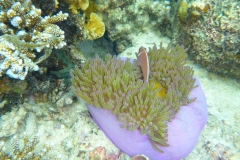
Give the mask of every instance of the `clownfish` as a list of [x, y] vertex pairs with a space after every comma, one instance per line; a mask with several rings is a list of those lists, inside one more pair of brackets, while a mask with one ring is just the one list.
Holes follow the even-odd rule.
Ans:
[[135, 53], [138, 60], [138, 62], [141, 68], [143, 76], [143, 81], [147, 83], [149, 78], [150, 71], [149, 64], [148, 54], [146, 50], [146, 47], [145, 49], [142, 45], [139, 49], [139, 50], [138, 54], [137, 52]]
[[143, 81], [146, 83], [150, 82], [149, 83], [150, 85], [154, 83], [153, 89], [155, 90], [156, 89], [160, 89], [158, 93], [157, 94], [158, 97], [162, 99], [164, 99], [166, 92], [162, 85], [160, 83], [153, 80], [149, 80], [150, 69], [149, 64], [148, 54], [145, 47], [141, 46], [138, 53], [135, 53], [138, 60], [139, 65], [140, 65], [143, 76]]

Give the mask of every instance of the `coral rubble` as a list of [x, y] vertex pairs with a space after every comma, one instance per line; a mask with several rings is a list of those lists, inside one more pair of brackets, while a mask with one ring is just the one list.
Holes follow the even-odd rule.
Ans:
[[[29, 71], [35, 71], [39, 70], [38, 64], [47, 58], [51, 53], [51, 48], [62, 48], [66, 44], [64, 41], [64, 32], [56, 25], [54, 23], [65, 20], [69, 14], [60, 12], [53, 16], [49, 16], [41, 17], [41, 9], [36, 8], [31, 2], [30, 0], [15, 0], [13, 1], [9, 0], [6, 1], [1, 1], [0, 4], [1, 9], [0, 14], [0, 33], [4, 35], [0, 35], [0, 77], [5, 73], [10, 77], [16, 79], [24, 80], [26, 76]], [[40, 53], [42, 50], [45, 52], [42, 56]]]

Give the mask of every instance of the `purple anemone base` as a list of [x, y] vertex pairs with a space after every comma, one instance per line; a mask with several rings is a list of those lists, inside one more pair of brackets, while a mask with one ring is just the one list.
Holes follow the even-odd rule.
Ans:
[[97, 108], [86, 103], [86, 105], [94, 120], [109, 139], [122, 151], [131, 157], [138, 154], [143, 154], [147, 156], [151, 160], [178, 160], [184, 158], [190, 154], [196, 144], [201, 131], [204, 127], [207, 121], [208, 114], [207, 109], [206, 99], [204, 93], [201, 88], [200, 83], [197, 78], [195, 84], [197, 87], [193, 89], [190, 93], [189, 98], [197, 98], [195, 101], [185, 106], [181, 106], [180, 111], [176, 114], [174, 119], [170, 122], [168, 122], [168, 142], [169, 146], [167, 147], [157, 146], [165, 153], [161, 153], [154, 149], [147, 135], [143, 135], [137, 130], [133, 131], [129, 131], [125, 128], [121, 128], [121, 122], [119, 122], [116, 115], [112, 114], [112, 112], [101, 108]]

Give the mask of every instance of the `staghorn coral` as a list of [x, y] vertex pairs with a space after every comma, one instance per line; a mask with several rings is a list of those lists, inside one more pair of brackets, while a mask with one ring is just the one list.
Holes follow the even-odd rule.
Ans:
[[82, 66], [80, 70], [77, 66], [71, 73], [72, 81], [72, 90], [78, 97], [87, 103], [96, 107], [105, 109], [110, 111], [117, 116], [122, 126], [130, 131], [140, 130], [141, 134], [146, 134], [151, 141], [154, 148], [160, 152], [162, 151], [156, 146], [158, 145], [168, 147], [167, 122], [171, 120], [179, 110], [180, 106], [185, 105], [193, 101], [193, 99], [189, 99], [188, 97], [190, 90], [194, 87], [193, 70], [189, 67], [183, 65], [186, 57], [186, 50], [179, 46], [171, 49], [170, 44], [167, 48], [163, 48], [161, 44], [159, 49], [155, 46], [149, 49], [150, 75], [149, 80], [152, 81], [159, 82], [166, 92], [164, 98], [162, 99], [157, 96], [159, 89], [155, 89], [155, 83], [144, 83], [142, 80], [141, 72], [137, 62], [135, 60], [132, 64], [129, 59], [125, 61], [118, 59], [118, 58], [107, 55], [103, 61], [101, 58], [89, 59]]
[[32, 2], [35, 6], [36, 7], [41, 8], [42, 12], [42, 15], [51, 15], [58, 9], [59, 5], [59, 4], [58, 0], [47, 0], [49, 1], [43, 0], [31, 0]]
[[91, 13], [90, 16], [90, 18], [85, 26], [85, 31], [86, 39], [91, 40], [96, 39], [102, 37], [105, 31], [105, 25], [99, 16], [95, 13]]
[[[23, 139], [22, 137], [21, 141], [24, 141], [20, 143], [19, 138], [16, 136], [15, 136], [11, 139], [12, 153], [7, 153], [6, 151], [4, 142], [1, 142], [0, 145], [0, 160], [13, 159], [22, 159], [35, 160], [39, 160], [43, 158], [48, 152], [50, 149], [51, 151], [51, 146], [49, 145], [44, 145], [42, 149], [40, 150], [36, 149], [38, 148], [36, 147], [39, 142], [39, 136], [37, 135], [33, 136], [32, 140], [31, 138], [30, 140], [27, 135], [24, 132]], [[22, 145], [22, 144], [23, 142], [23, 146], [21, 150], [20, 148]], [[56, 160], [59, 158], [53, 158], [52, 159]], [[38, 151], [33, 151], [36, 150]]]
[[[39, 70], [38, 64], [47, 58], [51, 53], [51, 48], [62, 48], [66, 44], [64, 41], [64, 32], [56, 25], [54, 23], [65, 20], [69, 15], [60, 11], [58, 14], [51, 16], [41, 17], [41, 10], [36, 8], [32, 5], [30, 0], [24, 1], [25, 0], [1, 1], [0, 4], [1, 8], [0, 17], [0, 33], [5, 34], [0, 37], [0, 78], [5, 72], [9, 77], [17, 79], [24, 80], [29, 70], [30, 71], [35, 71]], [[44, 55], [35, 52], [40, 52], [44, 49]]]

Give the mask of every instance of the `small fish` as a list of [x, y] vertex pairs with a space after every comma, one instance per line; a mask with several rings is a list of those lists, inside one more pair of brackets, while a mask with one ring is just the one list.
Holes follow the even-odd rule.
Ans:
[[150, 72], [149, 65], [148, 52], [147, 54], [146, 47], [145, 49], [142, 45], [139, 49], [139, 52], [137, 53], [135, 53], [138, 60], [139, 64], [141, 67], [142, 72], [143, 76], [143, 80], [144, 82], [148, 82]]

